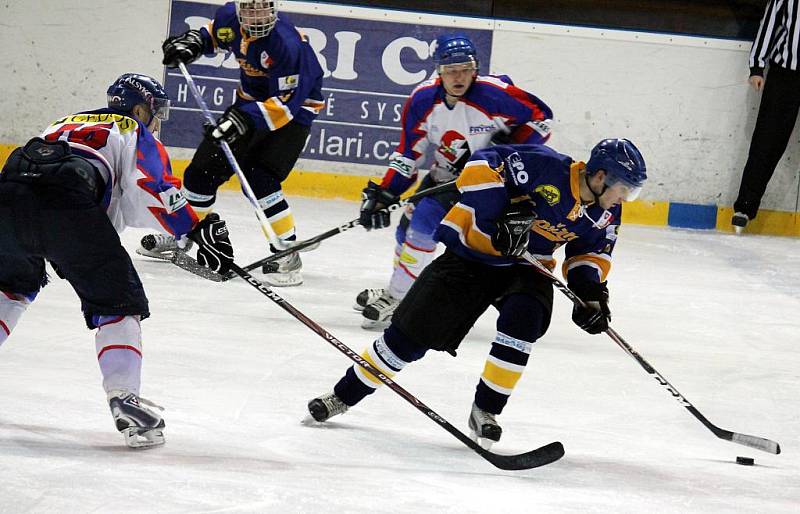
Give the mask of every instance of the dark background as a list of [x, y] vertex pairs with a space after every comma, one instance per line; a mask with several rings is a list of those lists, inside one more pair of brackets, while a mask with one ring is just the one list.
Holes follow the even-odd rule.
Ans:
[[672, 33], [749, 40], [753, 39], [765, 7], [767, 0], [457, 0], [350, 0], [326, 3], [346, 4], [377, 8], [386, 8], [446, 14], [499, 18], [525, 21]]

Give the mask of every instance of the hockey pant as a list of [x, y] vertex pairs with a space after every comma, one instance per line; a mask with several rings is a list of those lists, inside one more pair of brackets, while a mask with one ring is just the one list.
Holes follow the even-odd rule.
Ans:
[[[248, 138], [236, 142], [230, 147], [259, 204], [276, 235], [282, 240], [291, 241], [296, 239], [294, 221], [291, 209], [283, 193], [281, 185], [293, 168], [305, 144], [310, 128], [293, 121], [276, 131], [257, 130]], [[183, 192], [188, 201], [199, 215], [205, 215], [213, 209], [218, 188], [232, 177], [234, 172], [221, 148], [204, 138], [184, 174]]]
[[[481, 314], [492, 304], [498, 309], [497, 331], [476, 389], [475, 402], [480, 409], [496, 414], [501, 413], [525, 369], [533, 343], [545, 333], [549, 325], [552, 306], [552, 286], [530, 267], [497, 268], [470, 263], [448, 252], [432, 264], [414, 285], [398, 309], [400, 317], [395, 316], [390, 327], [361, 354], [364, 359], [390, 379], [408, 364], [423, 357], [428, 349], [449, 350], [457, 346]], [[334, 387], [335, 394], [346, 404], [352, 406], [375, 390], [382, 383], [359, 365], [353, 365]], [[446, 334], [456, 334], [457, 338], [448, 340]], [[456, 281], [460, 273], [467, 280]], [[408, 304], [415, 304], [426, 312], [418, 310]]]

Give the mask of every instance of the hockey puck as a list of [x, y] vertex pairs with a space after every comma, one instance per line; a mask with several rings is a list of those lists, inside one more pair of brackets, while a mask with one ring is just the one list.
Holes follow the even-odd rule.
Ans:
[[752, 458], [747, 457], [737, 456], [736, 461], [737, 464], [750, 466], [754, 465], [754, 459]]

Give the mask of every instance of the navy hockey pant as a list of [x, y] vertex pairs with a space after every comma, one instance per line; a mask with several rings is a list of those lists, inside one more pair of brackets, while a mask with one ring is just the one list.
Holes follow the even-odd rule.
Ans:
[[144, 318], [149, 315], [148, 302], [142, 285], [128, 254], [122, 246], [118, 235], [104, 211], [92, 197], [54, 187], [43, 187], [11, 182], [0, 182], [0, 290], [26, 295], [37, 292], [46, 282], [45, 259], [51, 262], [59, 275], [69, 281], [81, 300], [81, 305], [88, 328], [95, 328], [91, 317], [97, 315], [138, 315]]

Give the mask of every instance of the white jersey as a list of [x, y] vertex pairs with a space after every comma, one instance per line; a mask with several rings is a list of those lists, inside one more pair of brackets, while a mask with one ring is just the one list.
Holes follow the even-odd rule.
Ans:
[[404, 107], [402, 118], [402, 132], [399, 144], [389, 160], [389, 167], [382, 183], [383, 188], [399, 195], [409, 188], [416, 180], [417, 168], [425, 157], [427, 149], [433, 145], [433, 163], [431, 167], [431, 177], [438, 183], [454, 180], [473, 152], [489, 146], [494, 136], [499, 133], [508, 134], [512, 142], [542, 144], [549, 139], [552, 112], [546, 104], [533, 95], [513, 85], [508, 77], [478, 76], [464, 95], [451, 108], [445, 101], [445, 92], [440, 78], [420, 84], [411, 94]]
[[99, 170], [105, 185], [100, 201], [115, 229], [120, 233], [127, 227], [152, 228], [180, 238], [191, 230], [197, 222], [197, 218], [180, 190], [180, 181], [171, 175], [171, 167], [167, 153], [161, 142], [153, 136], [144, 124], [132, 117], [111, 109], [100, 110], [75, 114], [59, 119], [44, 131], [42, 138], [51, 141], [66, 141], [70, 146], [73, 154], [85, 158]]

